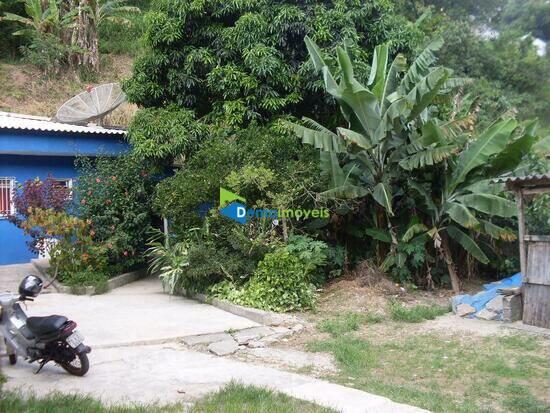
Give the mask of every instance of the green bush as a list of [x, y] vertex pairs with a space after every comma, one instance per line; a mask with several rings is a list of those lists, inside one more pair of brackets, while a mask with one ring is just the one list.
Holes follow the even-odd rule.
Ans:
[[60, 71], [68, 66], [70, 53], [72, 48], [62, 43], [57, 36], [47, 34], [33, 35], [29, 43], [21, 47], [21, 51], [24, 62], [35, 66], [48, 76], [56, 76]]
[[309, 275], [300, 259], [292, 254], [285, 248], [280, 248], [275, 251], [266, 255], [259, 265], [246, 287], [245, 303], [258, 308], [275, 311], [291, 311], [312, 308], [315, 300], [314, 290], [309, 280]]
[[128, 129], [128, 140], [132, 145], [134, 155], [141, 159], [150, 159], [160, 162], [167, 160], [172, 160], [177, 157], [184, 158], [207, 136], [207, 130], [201, 123], [196, 122], [194, 112], [190, 110], [180, 108], [174, 105], [162, 109], [149, 108], [138, 111]]
[[73, 287], [78, 287], [82, 286], [86, 287], [91, 286], [95, 287], [96, 293], [100, 293], [108, 291], [108, 283], [109, 275], [104, 273], [93, 270], [87, 270], [83, 271], [69, 274], [63, 278], [63, 284]]
[[158, 276], [161, 280], [164, 287], [168, 287], [170, 294], [173, 294], [181, 288], [186, 288], [186, 284], [185, 280], [186, 270], [189, 265], [189, 254], [186, 242], [171, 242], [171, 240], [163, 240], [163, 232], [157, 231], [150, 240], [148, 244], [150, 248], [145, 252], [150, 261], [149, 268], [150, 273]]
[[78, 207], [77, 213], [80, 217], [88, 222], [94, 240], [104, 243], [108, 250], [110, 265], [122, 264], [124, 269], [132, 269], [144, 263], [143, 255], [153, 220], [151, 201], [155, 179], [147, 165], [131, 156], [123, 156], [118, 158], [101, 157], [94, 161], [87, 158], [81, 158], [77, 160], [77, 166], [79, 173], [78, 183], [75, 187], [75, 196]]
[[225, 282], [216, 285], [210, 289], [210, 293], [216, 297], [232, 301], [238, 304], [249, 306], [271, 311], [283, 312], [313, 308], [315, 301], [314, 288], [310, 281], [310, 275], [305, 269], [303, 262], [284, 247], [280, 247], [273, 252], [266, 254], [250, 279], [242, 288], [236, 287], [233, 283]]
[[[252, 127], [230, 136], [220, 130], [204, 142], [201, 146], [174, 175], [162, 181], [156, 189], [154, 204], [159, 214], [169, 219], [171, 230], [179, 240], [188, 240], [190, 266], [186, 271], [186, 279], [194, 290], [200, 291], [224, 280], [234, 283], [236, 288], [240, 288], [251, 276], [262, 258], [282, 241], [285, 230], [281, 222], [276, 227], [271, 220], [253, 219], [242, 225], [220, 215], [217, 209], [220, 187], [226, 188], [246, 198], [246, 205], [251, 208], [307, 208], [315, 206], [308, 194], [322, 183], [315, 160], [315, 150], [299, 148], [294, 137], [285, 130], [274, 125], [270, 127]], [[303, 226], [305, 222], [286, 219], [285, 226], [289, 233], [293, 228]], [[212, 209], [203, 217], [199, 216], [198, 210], [201, 205]]]

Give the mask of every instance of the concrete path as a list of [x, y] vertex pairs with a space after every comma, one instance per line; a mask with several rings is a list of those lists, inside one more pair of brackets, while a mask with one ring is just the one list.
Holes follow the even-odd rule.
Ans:
[[271, 388], [301, 399], [312, 401], [344, 412], [403, 413], [425, 411], [417, 408], [392, 402], [386, 398], [331, 383], [265, 366], [219, 357], [190, 350], [180, 343], [180, 338], [201, 334], [243, 329], [259, 325], [250, 320], [225, 312], [209, 305], [178, 297], [171, 297], [163, 293], [158, 279], [144, 279], [100, 296], [76, 296], [54, 293], [41, 295], [32, 303], [28, 303], [27, 313], [31, 315], [62, 314], [78, 322], [78, 329], [86, 338], [85, 342], [92, 347], [90, 372], [83, 378], [70, 376], [57, 366], [49, 363], [38, 376], [33, 374], [37, 367], [36, 363], [30, 365], [20, 358], [16, 366], [8, 366], [5, 358], [0, 359], [2, 371], [8, 377], [5, 389], [20, 389], [42, 395], [55, 391], [70, 393], [88, 394], [107, 403], [146, 403], [158, 401], [162, 404], [191, 401], [219, 388], [232, 380]]
[[32, 274], [37, 274], [36, 270], [32, 264], [28, 263], [28, 264], [0, 265], [0, 292], [17, 292], [20, 281], [27, 275]]
[[393, 402], [386, 398], [316, 379], [263, 366], [246, 363], [187, 350], [181, 346], [176, 344], [149, 346], [123, 347], [96, 350], [90, 354], [92, 363], [89, 373], [83, 378], [69, 376], [61, 369], [53, 365], [47, 365], [40, 374], [33, 376], [34, 367], [23, 363], [14, 367], [3, 365], [3, 372], [9, 377], [5, 388], [10, 389], [22, 388], [31, 390], [42, 396], [54, 390], [69, 393], [89, 394], [107, 403], [117, 402], [146, 403], [158, 401], [162, 404], [174, 402], [187, 402], [217, 389], [232, 380], [255, 385], [268, 387], [285, 393], [291, 396], [310, 401], [345, 412], [402, 413], [425, 412], [421, 409]]
[[221, 310], [212, 306], [184, 298], [165, 294], [159, 280], [155, 278], [148, 278], [124, 286], [106, 294], [93, 296], [82, 296], [54, 293], [38, 296], [33, 303], [27, 303], [27, 314], [39, 316], [55, 314], [63, 315], [77, 322], [79, 331], [84, 335], [87, 344], [94, 348], [127, 345], [159, 344], [194, 335], [242, 329], [260, 325], [252, 321]]

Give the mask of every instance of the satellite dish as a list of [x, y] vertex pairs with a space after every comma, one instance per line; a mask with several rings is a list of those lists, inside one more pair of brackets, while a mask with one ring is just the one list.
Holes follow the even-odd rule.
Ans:
[[81, 124], [96, 120], [101, 124], [103, 118], [126, 100], [126, 96], [118, 83], [108, 83], [93, 88], [89, 87], [85, 92], [80, 93], [63, 104], [58, 110], [53, 120], [65, 123], [76, 123]]

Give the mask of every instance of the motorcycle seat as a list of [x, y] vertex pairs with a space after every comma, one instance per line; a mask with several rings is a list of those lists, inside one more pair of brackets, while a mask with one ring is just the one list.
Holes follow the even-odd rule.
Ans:
[[45, 335], [54, 332], [58, 330], [68, 321], [67, 317], [56, 315], [50, 315], [52, 316], [38, 317], [27, 317], [27, 326], [31, 332], [38, 336]]

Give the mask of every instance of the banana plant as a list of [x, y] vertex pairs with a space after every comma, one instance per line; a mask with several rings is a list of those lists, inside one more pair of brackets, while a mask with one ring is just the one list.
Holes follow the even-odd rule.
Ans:
[[31, 35], [38, 35], [51, 34], [58, 35], [61, 30], [64, 26], [68, 26], [70, 22], [61, 15], [57, 0], [25, 0], [24, 3], [26, 16], [22, 16], [12, 13], [6, 13], [0, 17], [0, 20], [16, 22], [22, 24], [23, 28], [12, 33], [13, 35], [17, 36], [30, 34]]
[[[497, 121], [478, 136], [470, 138], [458, 152], [446, 160], [444, 166], [433, 171], [432, 180], [409, 179], [408, 185], [411, 192], [415, 193], [424, 213], [428, 219], [414, 228], [414, 234], [426, 234], [430, 236], [436, 249], [447, 266], [453, 290], [458, 293], [460, 289], [460, 281], [453, 259], [450, 240], [452, 240], [480, 262], [487, 263], [489, 259], [471, 234], [483, 234], [492, 238], [510, 241], [515, 239], [515, 233], [509, 229], [498, 226], [490, 220], [494, 216], [508, 218], [515, 216], [518, 212], [515, 203], [502, 196], [503, 186], [495, 182], [494, 178], [515, 170], [523, 158], [537, 141], [535, 122], [529, 122], [523, 125], [512, 119]], [[434, 131], [433, 138], [443, 144], [447, 142], [437, 125], [433, 124]], [[422, 167], [411, 162], [408, 167], [412, 171]], [[420, 143], [417, 148], [419, 154], [423, 149]]]
[[[386, 43], [375, 48], [370, 72], [366, 86], [356, 79], [350, 57], [344, 48], [338, 47], [336, 51], [337, 69], [325, 60], [319, 47], [306, 36], [305, 41], [314, 68], [322, 74], [326, 91], [337, 100], [346, 125], [333, 132], [311, 119], [303, 118], [302, 124], [293, 124], [294, 131], [304, 142], [321, 150], [321, 168], [331, 176], [331, 187], [320, 196], [330, 199], [352, 199], [372, 197], [385, 218], [375, 220], [375, 230], [380, 231], [386, 225], [394, 244], [398, 243], [389, 220], [394, 214], [392, 185], [403, 176], [400, 161], [411, 155], [405, 149], [412, 145], [413, 149], [421, 145], [429, 154], [418, 156], [420, 164], [439, 162], [452, 154], [456, 147], [450, 144], [428, 146], [425, 142], [415, 143], [431, 132], [431, 121], [435, 99], [448, 94], [454, 89], [466, 83], [468, 79], [454, 78], [450, 69], [433, 66], [436, 60], [434, 53], [443, 45], [442, 39], [438, 39], [429, 44], [409, 67], [403, 55], [398, 54], [388, 66], [389, 48]], [[441, 128], [447, 135], [451, 135], [452, 129], [450, 125]]]

